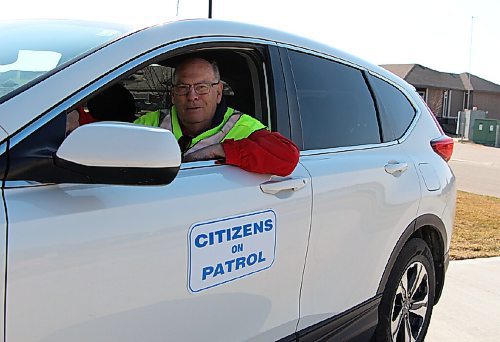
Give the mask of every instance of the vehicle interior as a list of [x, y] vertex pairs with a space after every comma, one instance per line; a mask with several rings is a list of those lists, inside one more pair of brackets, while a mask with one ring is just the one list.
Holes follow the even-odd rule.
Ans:
[[209, 47], [193, 51], [177, 53], [158, 60], [130, 73], [123, 78], [104, 88], [73, 109], [78, 109], [81, 114], [83, 112], [91, 116], [91, 121], [117, 121], [132, 122], [140, 116], [148, 112], [172, 107], [171, 92], [172, 80], [176, 64], [183, 59], [193, 56], [201, 57], [209, 61], [217, 61], [223, 85], [223, 97], [227, 105], [244, 113], [255, 117], [266, 125], [270, 125], [266, 86], [267, 79], [265, 74], [264, 59], [261, 53], [257, 49], [244, 47], [239, 48], [215, 47]]

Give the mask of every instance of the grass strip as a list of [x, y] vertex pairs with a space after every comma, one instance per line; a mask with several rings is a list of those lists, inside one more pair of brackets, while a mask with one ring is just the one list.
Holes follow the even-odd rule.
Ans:
[[462, 191], [458, 191], [457, 196], [457, 203], [454, 230], [453, 232], [450, 251], [450, 259], [455, 260], [486, 257], [500, 256], [500, 198], [493, 197], [474, 194]]

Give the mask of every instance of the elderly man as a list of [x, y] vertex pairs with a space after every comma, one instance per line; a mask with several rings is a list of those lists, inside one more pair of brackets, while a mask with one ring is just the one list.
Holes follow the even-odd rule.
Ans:
[[178, 141], [183, 155], [183, 161], [192, 161], [216, 159], [220, 162], [237, 166], [247, 171], [285, 176], [291, 173], [298, 162], [299, 152], [297, 148], [292, 142], [276, 132], [269, 132], [261, 122], [252, 117], [225, 106], [222, 96], [223, 85], [220, 81], [219, 71], [216, 63], [211, 63], [201, 58], [190, 58], [183, 61], [176, 67], [173, 81], [172, 108], [167, 111], [159, 111], [151, 112], [137, 119], [135, 123], [152, 126], [158, 126], [171, 130]]

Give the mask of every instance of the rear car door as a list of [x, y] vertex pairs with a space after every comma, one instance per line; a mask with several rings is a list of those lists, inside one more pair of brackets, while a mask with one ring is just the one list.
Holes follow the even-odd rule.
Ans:
[[[291, 72], [287, 74], [295, 94], [290, 94], [289, 98], [297, 98], [303, 144], [300, 161], [312, 176], [313, 184], [313, 214], [311, 234], [300, 302], [301, 316], [298, 329], [304, 329], [318, 323], [317, 327], [339, 327], [343, 312], [351, 323], [362, 314], [367, 315], [371, 325], [376, 325], [377, 289], [389, 257], [401, 234], [416, 216], [420, 195], [418, 178], [411, 160], [403, 153], [393, 135], [380, 116], [368, 83], [365, 72], [345, 62], [300, 51], [288, 50], [288, 58], [283, 63], [289, 63]], [[302, 330], [311, 334], [313, 329]]]
[[[207, 161], [183, 164], [175, 180], [166, 186], [134, 186], [39, 183], [21, 179], [6, 182], [3, 188], [9, 224], [7, 266], [6, 341], [197, 341], [201, 340], [228, 341], [252, 339], [274, 340], [294, 333], [299, 317], [299, 294], [310, 223], [312, 189], [308, 172], [299, 164], [291, 176], [285, 179], [245, 172], [235, 167]], [[8, 174], [16, 174], [35, 165], [37, 152], [56, 149], [64, 138], [66, 113], [81, 100], [110, 83], [136, 65], [147, 63], [146, 56], [140, 61], [134, 61], [79, 91], [10, 138], [9, 159], [15, 161]], [[302, 180], [302, 189], [295, 191], [286, 187], [288, 180]], [[265, 189], [283, 181], [284, 188], [276, 192]], [[19, 94], [25, 101], [33, 101], [28, 92]], [[189, 42], [184, 42], [183, 50], [189, 50]], [[159, 57], [150, 51], [149, 58]], [[44, 87], [44, 81], [34, 87]], [[269, 119], [276, 121], [275, 113]]]

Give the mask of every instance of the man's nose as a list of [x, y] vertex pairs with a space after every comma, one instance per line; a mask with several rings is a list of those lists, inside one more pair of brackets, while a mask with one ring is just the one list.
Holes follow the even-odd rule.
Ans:
[[187, 98], [187, 99], [192, 100], [198, 98], [198, 94], [196, 92], [194, 88], [194, 86], [190, 86], [188, 91]]

